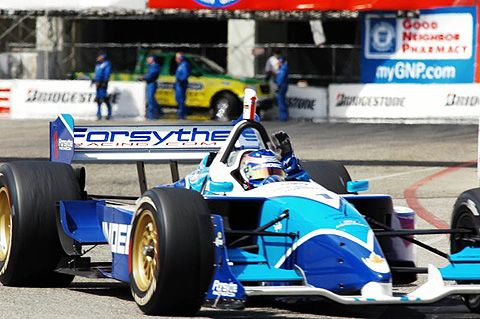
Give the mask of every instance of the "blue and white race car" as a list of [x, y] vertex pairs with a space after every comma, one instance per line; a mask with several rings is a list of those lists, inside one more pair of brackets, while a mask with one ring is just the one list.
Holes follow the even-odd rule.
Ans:
[[[467, 220], [448, 230], [414, 230], [415, 213], [407, 208], [395, 207], [389, 195], [357, 195], [368, 188], [366, 182], [353, 182], [343, 166], [335, 162], [303, 163], [310, 178], [282, 174], [274, 158], [268, 166], [257, 165], [249, 172], [243, 158], [260, 150], [278, 152], [278, 141], [272, 141], [260, 122], [252, 120], [241, 120], [234, 126], [74, 126], [71, 116], [61, 115], [51, 126], [51, 162], [11, 162], [0, 167], [0, 281], [7, 286], [67, 286], [75, 276], [112, 278], [129, 283], [136, 303], [147, 314], [176, 315], [194, 315], [202, 305], [217, 307], [242, 308], [248, 296], [270, 296], [286, 298], [323, 297], [342, 304], [354, 305], [387, 304], [424, 304], [434, 302], [449, 295], [471, 295], [466, 300], [480, 299], [480, 251], [473, 247], [477, 241]], [[140, 197], [89, 194], [85, 189], [85, 171], [82, 167], [74, 168], [69, 163], [76, 162], [129, 162], [137, 164], [141, 193]], [[452, 233], [452, 242], [463, 242], [455, 254], [447, 255], [414, 239], [413, 234]], [[174, 183], [147, 189], [144, 163], [170, 163]], [[428, 269], [415, 266], [415, 244], [449, 259], [450, 264], [440, 270], [430, 265]], [[92, 262], [85, 254], [84, 246], [110, 245], [112, 262]], [[392, 284], [416, 281], [417, 273], [428, 273], [428, 281], [411, 293], [392, 293]], [[201, 161], [195, 171], [179, 181], [177, 163]], [[244, 179], [259, 176], [261, 171], [277, 177], [254, 185]], [[472, 311], [480, 312], [480, 305], [466, 302]]]

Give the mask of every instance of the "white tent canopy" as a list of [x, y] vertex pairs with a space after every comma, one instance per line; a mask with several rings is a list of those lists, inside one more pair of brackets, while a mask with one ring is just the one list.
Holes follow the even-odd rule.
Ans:
[[146, 10], [146, 0], [78, 0], [74, 1], [58, 0], [0, 0], [0, 10], [80, 10], [102, 9], [115, 10], [117, 9], [122, 10]]

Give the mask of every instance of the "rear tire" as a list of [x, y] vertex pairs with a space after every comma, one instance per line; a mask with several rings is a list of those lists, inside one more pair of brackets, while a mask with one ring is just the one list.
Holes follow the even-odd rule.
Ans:
[[217, 95], [213, 100], [212, 104], [213, 114], [212, 119], [219, 121], [224, 122], [236, 119], [240, 116], [241, 112], [241, 104], [238, 98], [235, 94], [228, 92], [224, 92]]
[[145, 193], [139, 203], [132, 225], [129, 265], [131, 290], [134, 298], [141, 310], [147, 314], [152, 315], [192, 316], [198, 311], [202, 304], [213, 275], [214, 267], [214, 260], [213, 227], [208, 206], [202, 196], [197, 192], [185, 189], [168, 188], [150, 190]]
[[329, 190], [338, 194], [347, 194], [347, 182], [351, 181], [351, 177], [345, 167], [341, 163], [334, 161], [313, 161], [311, 162], [302, 162], [302, 166], [309, 174], [311, 179], [322, 186]]
[[0, 169], [0, 281], [7, 286], [66, 286], [73, 280], [73, 276], [53, 272], [59, 262], [61, 257], [66, 256], [60, 244], [56, 226], [56, 202], [63, 200], [79, 200], [81, 192], [77, 180], [71, 166], [63, 163], [41, 162], [14, 162], [3, 165]]
[[469, 245], [468, 238], [478, 235], [480, 232], [480, 218], [479, 214], [480, 204], [480, 187], [463, 192], [457, 199], [454, 205], [454, 209], [452, 214], [451, 225], [452, 228], [462, 228], [471, 229], [475, 232], [472, 234], [457, 234], [450, 236], [450, 250], [452, 254], [460, 251]]
[[[464, 192], [457, 198], [452, 215], [451, 226], [452, 229], [461, 228], [470, 229], [474, 230], [473, 234], [455, 234], [450, 236], [450, 249], [452, 254], [456, 253], [473, 244], [474, 243], [469, 243], [468, 238], [476, 236], [480, 233], [480, 218], [479, 214], [480, 204], [480, 188], [476, 188]], [[470, 311], [476, 313], [480, 313], [480, 295], [463, 295], [462, 298], [464, 302]]]

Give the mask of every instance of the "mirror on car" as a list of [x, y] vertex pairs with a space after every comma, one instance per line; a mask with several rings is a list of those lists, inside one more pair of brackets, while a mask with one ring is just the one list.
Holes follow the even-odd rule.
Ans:
[[210, 181], [209, 184], [209, 191], [215, 193], [225, 193], [230, 192], [232, 191], [234, 186], [233, 183], [229, 182], [216, 182]]
[[350, 193], [356, 193], [362, 191], [367, 191], [369, 188], [369, 182], [366, 180], [362, 180], [364, 181], [351, 181], [347, 182], [347, 191]]

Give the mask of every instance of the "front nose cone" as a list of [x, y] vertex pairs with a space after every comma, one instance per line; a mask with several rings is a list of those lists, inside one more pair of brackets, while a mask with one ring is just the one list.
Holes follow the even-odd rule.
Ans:
[[297, 255], [298, 265], [304, 270], [308, 283], [316, 287], [327, 289], [340, 294], [351, 294], [360, 293], [361, 289], [369, 282], [387, 283], [391, 283], [391, 273], [387, 262], [377, 242], [373, 246], [371, 251], [365, 246], [341, 236], [329, 234], [314, 237], [306, 242], [297, 249]]

